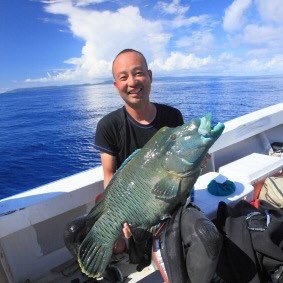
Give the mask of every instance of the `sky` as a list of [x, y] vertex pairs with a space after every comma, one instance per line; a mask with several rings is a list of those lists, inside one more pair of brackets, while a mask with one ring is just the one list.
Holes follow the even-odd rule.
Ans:
[[126, 48], [134, 48], [144, 53], [150, 68], [155, 76], [198, 76], [209, 75], [231, 76], [283, 75], [283, 6], [282, 0], [154, 0], [28, 0], [0, 0], [0, 92], [12, 88], [100, 82], [111, 77], [111, 63], [116, 54]]

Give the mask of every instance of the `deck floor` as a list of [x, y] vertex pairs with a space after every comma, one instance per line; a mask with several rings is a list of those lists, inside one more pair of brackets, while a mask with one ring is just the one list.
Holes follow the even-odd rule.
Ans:
[[[115, 265], [118, 267], [125, 279], [124, 283], [133, 283], [137, 282], [144, 283], [162, 283], [163, 281], [161, 276], [159, 272], [151, 265], [145, 268], [140, 272], [136, 271], [136, 265], [130, 264], [129, 265], [127, 257], [120, 262]], [[76, 262], [77, 261], [72, 260], [66, 263], [53, 270], [53, 272], [47, 276], [41, 279], [36, 281], [36, 283], [71, 283], [73, 280], [78, 279], [76, 283], [80, 282], [81, 283], [92, 283], [86, 276], [81, 273]], [[109, 283], [109, 281], [103, 279], [98, 282], [105, 283]]]

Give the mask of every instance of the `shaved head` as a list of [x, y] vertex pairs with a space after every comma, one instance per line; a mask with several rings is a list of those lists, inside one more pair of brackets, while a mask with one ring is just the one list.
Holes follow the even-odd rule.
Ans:
[[114, 76], [113, 67], [117, 58], [121, 55], [127, 53], [136, 53], [140, 56], [141, 56], [147, 69], [148, 69], [148, 65], [146, 60], [143, 54], [140, 52], [136, 50], [132, 49], [125, 49], [123, 50], [117, 54], [112, 63], [112, 74], [114, 78]]

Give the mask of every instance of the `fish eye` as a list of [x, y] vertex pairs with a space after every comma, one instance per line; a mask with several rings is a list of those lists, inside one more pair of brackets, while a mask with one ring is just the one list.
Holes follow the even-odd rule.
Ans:
[[176, 134], [173, 134], [170, 136], [171, 140], [176, 140], [177, 137]]

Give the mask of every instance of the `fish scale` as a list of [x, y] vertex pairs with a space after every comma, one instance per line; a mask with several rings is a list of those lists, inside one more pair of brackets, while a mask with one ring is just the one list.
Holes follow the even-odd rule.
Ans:
[[78, 260], [82, 271], [90, 277], [97, 278], [101, 276], [111, 259], [114, 242], [121, 236], [123, 223], [127, 222], [132, 225], [132, 229], [139, 227], [148, 230], [159, 222], [167, 215], [173, 212], [176, 207], [185, 201], [199, 175], [201, 162], [208, 150], [221, 134], [224, 128], [223, 124], [218, 124], [211, 130], [211, 119], [207, 116], [200, 119], [196, 119], [176, 128], [161, 128], [142, 149], [134, 153], [125, 161], [114, 175], [101, 198], [87, 216], [89, 228], [89, 232], [79, 247]]
[[[149, 206], [147, 205], [151, 203], [149, 201], [151, 197], [152, 199], [152, 195], [150, 191], [150, 185], [142, 180], [146, 179], [145, 178], [145, 176], [139, 175], [137, 179], [136, 177], [134, 191], [132, 195], [136, 197], [131, 200], [135, 203], [139, 205], [134, 206], [136, 207], [134, 208], [139, 211], [139, 214], [143, 214], [143, 217], [147, 219], [147, 214], [152, 210], [148, 209], [144, 209], [144, 208]], [[139, 185], [140, 186], [147, 189], [142, 190], [138, 190]]]

